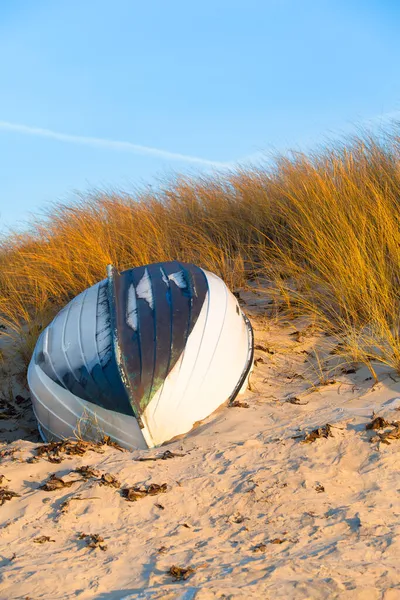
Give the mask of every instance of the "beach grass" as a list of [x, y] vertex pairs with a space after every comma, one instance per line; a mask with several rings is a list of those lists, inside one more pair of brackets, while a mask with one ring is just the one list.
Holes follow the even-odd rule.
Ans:
[[7, 328], [0, 335], [14, 335], [24, 362], [28, 362], [38, 335], [62, 306], [87, 287], [104, 278], [106, 265], [112, 263], [120, 270], [151, 262], [174, 260], [193, 262], [220, 275], [234, 291], [257, 279], [261, 288], [268, 281], [268, 289], [291, 314], [309, 316], [317, 326], [338, 340], [338, 352], [352, 360], [368, 365], [374, 377], [374, 362], [382, 362], [400, 372], [400, 139], [397, 125], [393, 126], [377, 135], [365, 133], [307, 154], [296, 152], [274, 158], [264, 163], [205, 175], [173, 176], [155, 188], [144, 188], [132, 194], [93, 191], [67, 204], [53, 205], [45, 215], [31, 220], [29, 229], [4, 235], [0, 241], [0, 322]]

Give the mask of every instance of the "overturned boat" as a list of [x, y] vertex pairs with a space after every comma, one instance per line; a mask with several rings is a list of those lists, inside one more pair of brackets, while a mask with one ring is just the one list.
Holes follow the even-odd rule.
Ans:
[[253, 359], [253, 335], [250, 322], [241, 310], [235, 297], [219, 277], [194, 265], [173, 261], [138, 267], [118, 273], [111, 265], [107, 269], [107, 278], [83, 292], [62, 309], [39, 338], [28, 369], [28, 379], [34, 410], [42, 438], [47, 441], [75, 436], [92, 439], [107, 435], [126, 448], [151, 448], [189, 431], [195, 423], [207, 417], [227, 400], [231, 400], [246, 386]]

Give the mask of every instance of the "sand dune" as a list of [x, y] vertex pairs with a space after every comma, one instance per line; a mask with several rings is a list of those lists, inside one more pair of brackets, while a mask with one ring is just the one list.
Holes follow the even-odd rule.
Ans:
[[[388, 369], [379, 368], [379, 384], [374, 384], [367, 369], [343, 367], [330, 353], [334, 341], [310, 329], [305, 322], [261, 317], [255, 304], [262, 306], [262, 298], [246, 296], [256, 336], [256, 364], [248, 393], [239, 399], [243, 406], [221, 409], [187, 436], [153, 451], [122, 452], [106, 445], [99, 452], [87, 451], [83, 456], [62, 455], [62, 461], [54, 464], [45, 457], [35, 458], [38, 449], [30, 413], [23, 402], [17, 409], [26, 416], [0, 421], [2, 440], [11, 441], [0, 446], [2, 486], [19, 494], [0, 505], [0, 599], [87, 599], [106, 600], [167, 599], [194, 600], [250, 598], [395, 600], [400, 597], [399, 561], [400, 553], [400, 440], [381, 435], [396, 428], [366, 430], [374, 412], [392, 423], [400, 417], [400, 378]], [[167, 484], [166, 492], [129, 501], [120, 490], [132, 485]], [[72, 485], [51, 491], [39, 489], [53, 474]], [[177, 580], [168, 572], [172, 566], [193, 569], [186, 579]], [[332, 358], [331, 371], [320, 371], [314, 350], [319, 358]], [[115, 476], [122, 488], [101, 484], [105, 472]], [[86, 465], [99, 472], [86, 480], [76, 469]], [[151, 461], [138, 459], [161, 456], [167, 450], [179, 456]], [[306, 434], [330, 424], [313, 437]], [[96, 543], [96, 534], [105, 539]]]

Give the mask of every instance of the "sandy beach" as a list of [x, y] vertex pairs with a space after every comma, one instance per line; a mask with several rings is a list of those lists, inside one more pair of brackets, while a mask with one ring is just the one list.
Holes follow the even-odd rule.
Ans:
[[[67, 454], [64, 449], [45, 452], [38, 440], [29, 402], [15, 403], [16, 415], [1, 420], [1, 489], [14, 491], [18, 496], [1, 495], [0, 518], [0, 599], [94, 599], [98, 600], [256, 598], [395, 600], [400, 597], [398, 558], [400, 554], [400, 502], [398, 485], [400, 446], [395, 425], [400, 413], [400, 378], [386, 367], [378, 369], [379, 383], [375, 384], [366, 368], [342, 363], [333, 353], [333, 341], [303, 321], [264, 316], [265, 299], [247, 292], [244, 307], [252, 319], [256, 337], [255, 364], [250, 388], [235, 407], [223, 407], [183, 438], [150, 451], [127, 452], [106, 445], [93, 449], [83, 447], [81, 455]], [[63, 483], [46, 484], [53, 475]], [[136, 486], [140, 493], [123, 492]], [[382, 429], [366, 429], [372, 423]]]
[[15, 1], [1, 2], [0, 219], [0, 600], [400, 600], [400, 2], [390, 2], [178, 1]]

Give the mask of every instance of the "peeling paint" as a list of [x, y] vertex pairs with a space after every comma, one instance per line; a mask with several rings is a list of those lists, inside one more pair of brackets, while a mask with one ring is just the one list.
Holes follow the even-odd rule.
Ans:
[[169, 275], [168, 278], [169, 280], [174, 282], [179, 288], [183, 289], [187, 288], [187, 282], [183, 271], [179, 271]]
[[136, 297], [135, 288], [133, 284], [131, 284], [128, 290], [127, 306], [126, 315], [126, 321], [128, 325], [136, 332], [138, 328], [138, 315], [137, 302]]
[[137, 297], [145, 300], [149, 305], [152, 310], [154, 309], [154, 301], [151, 283], [150, 277], [147, 268], [146, 268], [144, 273], [141, 279], [136, 287], [136, 293]]
[[169, 286], [169, 282], [165, 272], [161, 266], [160, 269], [162, 280], [167, 286]]

